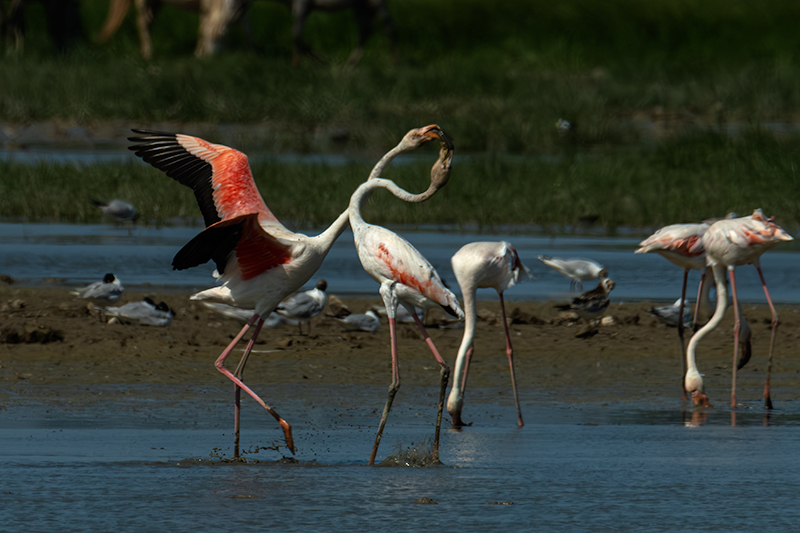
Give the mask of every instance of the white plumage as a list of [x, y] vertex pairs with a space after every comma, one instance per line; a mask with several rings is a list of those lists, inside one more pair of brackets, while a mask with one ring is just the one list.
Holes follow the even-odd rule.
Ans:
[[380, 319], [376, 311], [371, 309], [362, 314], [351, 314], [344, 317], [333, 317], [338, 323], [342, 325], [345, 331], [355, 331], [374, 332], [378, 330], [380, 326]]
[[117, 307], [95, 307], [104, 315], [137, 322], [142, 325], [159, 326], [169, 326], [175, 314], [163, 301], [156, 305], [150, 298], [144, 298], [142, 301], [134, 302]]
[[461, 414], [470, 361], [472, 356], [476, 317], [476, 292], [478, 288], [493, 288], [499, 296], [506, 339], [506, 351], [508, 359], [514, 397], [517, 410], [519, 428], [524, 425], [518, 398], [513, 360], [513, 350], [507, 323], [503, 297], [503, 292], [525, 278], [532, 277], [529, 271], [522, 263], [517, 252], [509, 242], [477, 242], [464, 245], [451, 259], [451, 264], [462, 293], [465, 313], [464, 332], [456, 360], [452, 386], [447, 403], [447, 409], [456, 428], [462, 426]]
[[315, 288], [310, 290], [293, 294], [276, 306], [275, 312], [287, 319], [297, 321], [302, 334], [302, 324], [311, 322], [309, 321], [323, 312], [328, 301], [327, 284], [325, 280], [319, 280], [316, 284]]
[[607, 269], [594, 261], [581, 259], [563, 259], [543, 256], [541, 255], [536, 258], [562, 275], [570, 279], [570, 288], [577, 287], [578, 291], [583, 289], [582, 282], [591, 280], [607, 278], [608, 274]]
[[104, 277], [102, 281], [92, 283], [82, 288], [70, 292], [80, 298], [89, 299], [97, 303], [114, 303], [119, 300], [125, 289], [113, 273], [107, 273]]

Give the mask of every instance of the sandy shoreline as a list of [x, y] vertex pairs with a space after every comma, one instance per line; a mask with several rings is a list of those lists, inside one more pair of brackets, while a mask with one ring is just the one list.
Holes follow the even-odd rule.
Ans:
[[[0, 392], [0, 403], [9, 405], [29, 400], [28, 396], [75, 395], [70, 401], [93, 401], [85, 391], [93, 385], [115, 384], [119, 395], [129, 394], [125, 384], [154, 385], [177, 384], [228, 388], [229, 382], [214, 369], [213, 362], [240, 327], [238, 322], [220, 317], [180, 293], [126, 292], [119, 304], [149, 296], [166, 302], [178, 312], [170, 327], [106, 324], [90, 313], [85, 303], [61, 289], [41, 289], [2, 284], [0, 288], [0, 379], [5, 384]], [[646, 311], [652, 306], [647, 302], [610, 306], [613, 325], [602, 327], [590, 338], [575, 337], [581, 325], [570, 325], [558, 315], [551, 302], [511, 302], [507, 310], [514, 319], [512, 330], [520, 393], [554, 403], [674, 401], [679, 406], [680, 360], [676, 330], [660, 323]], [[296, 326], [287, 325], [264, 331], [255, 348], [257, 352], [247, 368], [246, 381], [257, 388], [277, 384], [305, 383], [347, 385], [388, 385], [391, 377], [387, 324], [374, 333], [346, 332], [331, 318], [316, 317], [310, 335], [299, 336]], [[496, 388], [511, 397], [503, 332], [496, 300], [480, 302], [476, 349], [470, 376], [469, 388]], [[782, 322], [777, 337], [772, 382], [775, 405], [800, 399], [800, 360], [796, 344], [800, 336], [800, 315], [795, 306], [779, 307]], [[732, 315], [730, 311], [721, 326], [702, 343], [697, 364], [705, 375], [706, 392], [719, 409], [727, 406], [730, 387]], [[739, 399], [746, 404], [759, 407], [769, 340], [769, 309], [765, 306], [746, 306], [745, 311], [753, 330], [753, 359], [739, 374]], [[439, 373], [432, 356], [412, 325], [402, 325], [400, 332], [400, 359], [403, 384], [435, 387]], [[453, 364], [463, 330], [430, 328], [432, 338], [448, 363]], [[376, 299], [342, 299], [352, 312], [361, 312], [380, 302]], [[157, 387], [147, 394], [174, 394], [169, 387]], [[445, 316], [429, 316], [430, 324]]]

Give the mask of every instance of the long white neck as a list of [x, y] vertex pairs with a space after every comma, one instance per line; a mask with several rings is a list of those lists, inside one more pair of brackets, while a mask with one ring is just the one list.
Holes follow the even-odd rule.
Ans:
[[460, 416], [463, 404], [463, 397], [465, 385], [463, 379], [467, 366], [467, 354], [473, 343], [477, 315], [476, 308], [476, 287], [462, 287], [462, 293], [465, 316], [464, 332], [457, 356], [452, 379], [453, 384], [447, 402], [447, 410], [455, 422], [460, 420]]
[[349, 223], [349, 208], [341, 213], [333, 223], [324, 231], [318, 235], [310, 238], [308, 239], [326, 255], [335, 241], [347, 227]]
[[685, 382], [686, 390], [690, 392], [695, 390], [702, 391], [702, 378], [697, 369], [695, 353], [698, 343], [711, 331], [719, 325], [723, 318], [727, 308], [727, 290], [726, 267], [720, 264], [712, 266], [713, 273], [716, 282], [717, 296], [717, 302], [714, 314], [705, 326], [704, 326], [693, 335], [689, 342], [686, 353], [687, 361], [687, 373], [685, 377]]
[[390, 180], [379, 178], [373, 178], [361, 184], [356, 190], [351, 197], [349, 207], [350, 224], [354, 232], [366, 224], [361, 215], [361, 209], [373, 190], [379, 188], [385, 189], [392, 193], [395, 197], [407, 202], [416, 203], [425, 201], [437, 191], [430, 186], [425, 192], [418, 194], [412, 194], [398, 186]]
[[396, 156], [408, 150], [409, 148], [402, 140], [398, 145], [393, 148], [382, 157], [375, 165], [370, 173], [368, 180], [370, 180], [381, 177], [384, 169]]

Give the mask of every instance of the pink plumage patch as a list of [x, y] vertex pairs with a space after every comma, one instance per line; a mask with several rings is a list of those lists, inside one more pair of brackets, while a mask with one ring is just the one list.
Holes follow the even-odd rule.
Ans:
[[664, 249], [671, 250], [682, 255], [691, 257], [700, 255], [704, 253], [704, 250], [701, 236], [693, 235], [685, 238], [670, 240], [668, 244], [664, 246]]
[[399, 267], [388, 247], [383, 243], [378, 244], [378, 258], [385, 264], [392, 274], [392, 279], [397, 282], [417, 290], [424, 295], [428, 295], [426, 290], [430, 288], [431, 284], [430, 280], [422, 281], [418, 280], [413, 274], [403, 269], [404, 265], [400, 261]]
[[260, 225], [256, 216], [250, 215], [244, 220], [242, 228], [243, 232], [236, 249], [237, 260], [240, 268], [242, 280], [251, 279], [275, 267], [288, 263], [291, 259], [291, 248], [264, 231]]
[[243, 153], [229, 147], [210, 143], [200, 138], [179, 134], [175, 138], [185, 149], [196, 157], [209, 163], [213, 169], [212, 183], [214, 203], [218, 214], [223, 220], [250, 213], [258, 213], [259, 220], [278, 221], [266, 205], [258, 191], [254, 181], [247, 156]]

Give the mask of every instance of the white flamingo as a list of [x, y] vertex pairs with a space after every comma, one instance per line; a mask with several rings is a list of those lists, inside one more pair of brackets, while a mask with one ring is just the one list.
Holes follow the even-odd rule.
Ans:
[[[179, 251], [173, 261], [173, 269], [182, 270], [214, 260], [223, 285], [192, 295], [195, 300], [217, 300], [230, 305], [255, 309], [252, 317], [220, 355], [215, 364], [217, 369], [253, 398], [278, 421], [283, 430], [287, 447], [294, 453], [295, 448], [290, 424], [241, 381], [244, 365], [266, 318], [281, 300], [301, 287], [317, 271], [332, 245], [349, 223], [346, 209], [330, 227], [318, 236], [312, 237], [290, 231], [281, 224], [264, 203], [253, 180], [246, 155], [234, 149], [187, 135], [139, 130], [132, 130], [142, 136], [129, 138], [136, 144], [130, 147], [137, 155], [175, 180], [193, 189], [207, 227]], [[235, 375], [224, 366], [224, 362], [251, 326], [256, 326]], [[238, 457], [238, 400], [235, 409], [235, 444], [234, 455]]]
[[491, 288], [496, 290], [499, 296], [506, 341], [506, 352], [508, 359], [513, 392], [518, 418], [518, 428], [524, 425], [519, 402], [514, 368], [513, 351], [505, 310], [503, 292], [516, 284], [524, 277], [532, 277], [528, 269], [523, 265], [515, 248], [509, 242], [477, 242], [464, 245], [451, 259], [452, 268], [461, 290], [465, 314], [464, 332], [457, 356], [453, 376], [453, 383], [447, 402], [447, 409], [454, 427], [460, 427], [464, 425], [461, 414], [469, 367], [474, 349], [473, 342], [477, 317], [476, 304], [476, 293], [478, 288]]
[[369, 461], [370, 466], [374, 463], [378, 448], [394, 397], [400, 385], [396, 332], [396, 309], [400, 304], [410, 312], [440, 366], [441, 372], [441, 388], [433, 450], [434, 459], [438, 458], [438, 441], [446, 387], [449, 370], [415, 312], [414, 307], [440, 306], [453, 315], [463, 317], [463, 313], [454, 294], [445, 287], [436, 271], [424, 257], [407, 241], [393, 232], [383, 227], [366, 223], [361, 215], [361, 208], [374, 189], [383, 188], [402, 200], [409, 202], [421, 202], [426, 200], [447, 182], [451, 170], [452, 144], [443, 134], [439, 158], [432, 169], [430, 187], [423, 193], [414, 195], [400, 188], [392, 181], [379, 178], [370, 179], [359, 187], [353, 194], [350, 201], [350, 222], [358, 255], [364, 269], [380, 286], [380, 293], [385, 305], [389, 322], [393, 377]]
[[[243, 371], [250, 353], [265, 320], [281, 300], [293, 293], [305, 284], [319, 268], [334, 242], [349, 223], [349, 209], [344, 211], [321, 235], [311, 237], [290, 231], [280, 223], [266, 205], [256, 187], [246, 155], [234, 149], [188, 135], [144, 130], [132, 130], [141, 136], [129, 138], [135, 144], [130, 147], [138, 156], [180, 183], [192, 188], [207, 227], [179, 251], [173, 261], [173, 268], [180, 270], [203, 264], [211, 260], [215, 262], [222, 285], [192, 295], [193, 300], [214, 300], [238, 307], [254, 309], [254, 314], [216, 360], [215, 367], [235, 384], [235, 428], [234, 456], [239, 457], [239, 390], [244, 390], [277, 420], [283, 430], [287, 446], [294, 453], [294, 446], [291, 425], [242, 382]], [[376, 167], [387, 162], [397, 154], [435, 139], [441, 139], [441, 129], [432, 125], [409, 131], [397, 146], [384, 156]], [[252, 325], [254, 330], [234, 375], [224, 366], [224, 362]]]
[[[657, 253], [675, 265], [683, 269], [683, 279], [678, 311], [678, 316], [682, 317], [686, 298], [686, 292], [688, 276], [691, 270], [697, 270], [703, 272], [698, 289], [697, 303], [692, 323], [693, 328], [697, 322], [698, 313], [703, 301], [707, 302], [708, 291], [710, 284], [706, 283], [707, 273], [705, 250], [702, 239], [711, 224], [704, 223], [674, 224], [663, 227], [646, 239], [639, 243], [639, 248], [633, 253]], [[680, 355], [683, 367], [683, 376], [687, 372], [683, 320], [678, 320], [677, 325], [680, 344]], [[687, 401], [687, 394], [681, 379], [682, 398]]]
[[730, 274], [731, 290], [735, 315], [734, 338], [734, 348], [732, 369], [731, 408], [736, 407], [736, 375], [741, 363], [738, 354], [742, 330], [742, 321], [735, 280], [735, 268], [740, 265], [753, 264], [758, 272], [772, 316], [770, 345], [763, 398], [767, 408], [772, 409], [770, 393], [770, 376], [775, 338], [779, 320], [767, 288], [760, 265], [760, 256], [780, 242], [794, 240], [787, 232], [764, 215], [761, 209], [756, 209], [751, 216], [720, 220], [711, 225], [703, 237], [707, 261], [714, 273], [717, 290], [717, 306], [714, 314], [707, 324], [693, 335], [687, 348], [687, 361], [688, 369], [684, 380], [685, 389], [690, 393], [695, 404], [701, 405], [709, 401], [703, 392], [703, 380], [696, 367], [695, 356], [697, 344], [721, 322], [727, 308], [726, 270]]

